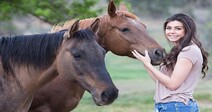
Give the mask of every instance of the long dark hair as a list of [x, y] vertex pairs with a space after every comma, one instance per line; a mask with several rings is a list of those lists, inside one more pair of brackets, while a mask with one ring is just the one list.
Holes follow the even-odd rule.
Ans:
[[185, 47], [191, 44], [191, 40], [193, 42], [200, 48], [203, 58], [202, 70], [201, 71], [203, 75], [203, 79], [206, 75], [206, 73], [208, 69], [208, 57], [209, 53], [203, 49], [201, 42], [197, 39], [197, 35], [196, 26], [194, 20], [189, 16], [185, 14], [181, 13], [177, 13], [167, 19], [164, 24], [163, 28], [164, 32], [165, 32], [167, 24], [172, 21], [174, 21], [176, 20], [182, 23], [185, 29], [185, 34], [183, 39], [182, 37], [179, 41], [179, 45], [178, 46], [174, 46], [171, 50], [169, 54], [167, 54], [163, 61], [163, 65], [164, 65], [169, 69], [173, 70], [177, 60], [177, 57], [181, 50]]

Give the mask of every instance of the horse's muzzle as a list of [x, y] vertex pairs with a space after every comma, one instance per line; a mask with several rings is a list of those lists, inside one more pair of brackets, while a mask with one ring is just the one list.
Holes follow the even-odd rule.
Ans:
[[107, 104], [111, 104], [116, 98], [117, 100], [118, 94], [118, 89], [109, 89], [107, 90], [103, 92], [102, 91], [101, 97], [102, 101], [106, 103]]
[[153, 50], [151, 51], [153, 52], [149, 52], [150, 57], [151, 59], [151, 63], [154, 65], [159, 65], [162, 61], [164, 58], [166, 54], [165, 49], [155, 49]]

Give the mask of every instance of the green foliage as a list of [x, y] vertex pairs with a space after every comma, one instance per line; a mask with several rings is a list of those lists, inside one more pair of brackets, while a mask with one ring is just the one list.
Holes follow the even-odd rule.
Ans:
[[[117, 3], [117, 5], [121, 3], [122, 2], [126, 3], [126, 0], [113, 0], [116, 5]], [[112, 0], [108, 0], [110, 1]]]
[[132, 5], [136, 6], [139, 13], [143, 13], [143, 14], [145, 13], [152, 16], [153, 17], [158, 17], [163, 16], [163, 15], [168, 13], [170, 4], [171, 4], [171, 1], [169, 0], [142, 0], [138, 3], [137, 1], [131, 0], [127, 0], [129, 1], [133, 4]]
[[1, 9], [0, 13], [1, 17], [0, 15], [0, 20], [6, 20], [11, 19], [12, 15], [11, 12], [13, 12], [13, 10], [10, 5], [9, 5], [3, 1], [4, 2], [0, 3], [0, 11]]
[[[117, 7], [118, 6], [119, 6], [120, 3], [125, 3], [125, 4], [130, 11], [131, 11], [131, 3], [127, 2], [127, 0], [113, 0]], [[110, 1], [112, 0], [108, 0]]]
[[0, 10], [1, 17], [0, 15], [0, 20], [7, 20], [11, 19], [13, 15], [22, 14], [30, 14], [48, 23], [53, 24], [70, 19], [75, 18], [77, 18], [76, 17], [80, 19], [90, 17], [96, 16], [103, 10], [101, 9], [92, 9], [93, 5], [94, 7], [98, 1], [99, 0], [75, 0], [70, 3], [65, 0], [3, 0], [0, 4]]
[[98, 8], [91, 8], [100, 0], [73, 0], [73, 3], [69, 6], [73, 8], [69, 11], [69, 16], [70, 14], [72, 18], [78, 17], [76, 18], [82, 19], [92, 17], [98, 16], [103, 10], [104, 9]]

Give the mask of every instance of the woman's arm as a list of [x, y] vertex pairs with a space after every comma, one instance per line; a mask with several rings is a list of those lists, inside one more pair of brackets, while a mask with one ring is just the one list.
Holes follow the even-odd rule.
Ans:
[[134, 56], [138, 59], [143, 62], [143, 63], [146, 68], [147, 69], [151, 72], [154, 77], [162, 83], [168, 88], [171, 90], [174, 90], [178, 88], [186, 78], [187, 77], [189, 73], [192, 68], [193, 64], [192, 63], [189, 59], [185, 58], [179, 58], [176, 63], [174, 70], [171, 76], [168, 76], [164, 74], [152, 66], [150, 62], [151, 61], [147, 51], [145, 51], [145, 57], [141, 55], [136, 51], [135, 50], [132, 52]]

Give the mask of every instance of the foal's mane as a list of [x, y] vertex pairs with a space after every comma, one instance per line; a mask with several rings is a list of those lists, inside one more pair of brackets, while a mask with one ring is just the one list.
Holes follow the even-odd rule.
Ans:
[[[35, 67], [44, 69], [53, 63], [53, 62], [56, 57], [57, 52], [62, 43], [65, 31], [66, 30], [54, 33], [39, 34], [31, 35], [24, 35], [5, 37], [1, 37], [0, 40], [0, 56], [3, 67], [6, 72], [13, 72], [12, 67], [12, 65], [18, 65], [16, 66], [26, 65], [24, 66], [32, 65]], [[75, 32], [74, 34], [71, 38], [79, 40], [85, 40], [83, 39], [90, 40], [95, 40], [94, 37], [95, 35], [91, 30], [85, 29]]]
[[58, 49], [62, 42], [63, 38], [64, 32], [58, 32], [56, 33], [37, 34], [33, 35], [21, 35], [17, 36], [1, 37], [0, 40], [0, 54], [1, 60], [3, 67], [6, 72], [12, 72], [12, 65], [19, 65], [17, 66], [24, 65], [32, 65], [39, 68], [48, 66], [53, 62], [55, 57], [56, 57], [56, 53]]

